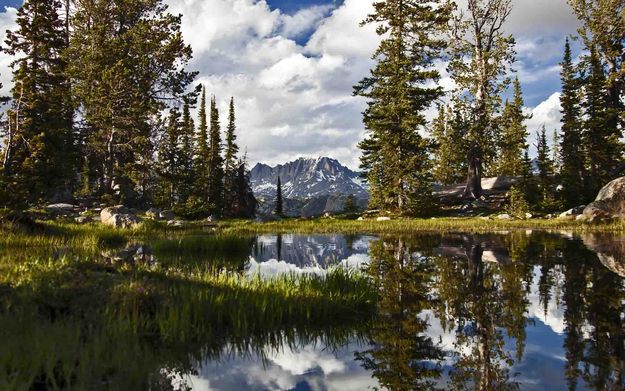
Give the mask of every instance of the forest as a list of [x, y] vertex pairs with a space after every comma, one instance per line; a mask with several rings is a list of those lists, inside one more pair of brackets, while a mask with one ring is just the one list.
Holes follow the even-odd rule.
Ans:
[[[506, 22], [514, 8], [512, 0], [469, 0], [465, 9], [449, 1], [398, 1], [376, 1], [375, 11], [364, 23], [375, 23], [382, 41], [375, 55], [376, 67], [355, 88], [355, 93], [369, 100], [363, 119], [369, 135], [361, 142], [362, 166], [371, 188], [370, 207], [393, 210], [410, 215], [428, 215], [433, 208], [432, 183], [447, 185], [465, 181], [464, 198], [479, 199], [484, 196], [481, 184], [482, 177], [507, 176], [519, 178], [509, 195], [510, 210], [520, 215], [527, 211], [552, 212], [578, 206], [593, 200], [602, 187], [623, 173], [623, 109], [625, 65], [625, 28], [622, 1], [600, 1], [568, 0], [571, 10], [578, 18], [582, 26], [574, 36], [562, 37], [561, 96], [562, 130], [553, 133], [553, 129], [528, 129], [521, 82], [515, 69], [515, 36], [506, 33]], [[455, 85], [453, 91], [445, 91], [441, 84], [441, 68], [450, 75]], [[433, 106], [438, 106], [438, 116], [429, 122], [426, 113]], [[583, 48], [582, 54], [575, 59], [572, 54], [572, 41]], [[529, 145], [529, 132], [537, 132], [536, 145]], [[530, 156], [530, 148], [537, 155], [533, 162]]]
[[[512, 0], [469, 0], [465, 8], [448, 0], [386, 0], [373, 3], [374, 11], [362, 24], [374, 24], [382, 41], [374, 55], [375, 68], [354, 87], [354, 94], [367, 100], [363, 120], [368, 136], [360, 142], [362, 172], [370, 189], [369, 207], [408, 216], [430, 215], [438, 207], [432, 186], [467, 183], [459, 202], [484, 199], [481, 178], [503, 176], [517, 178], [508, 195], [509, 210], [518, 216], [530, 211], [549, 213], [589, 203], [606, 183], [623, 174], [623, 93], [625, 28], [622, 1], [567, 0], [582, 26], [572, 37], [562, 37], [561, 90], [562, 130], [527, 128], [522, 86], [515, 68], [515, 37], [506, 33], [506, 22], [513, 9]], [[246, 155], [237, 145], [235, 101], [232, 97], [224, 133], [221, 126], [216, 98], [195, 82], [198, 73], [188, 69], [193, 49], [184, 42], [181, 30], [182, 15], [172, 15], [162, 0], [116, 2], [77, 0], [26, 0], [17, 13], [17, 29], [8, 32], [1, 54], [12, 56], [13, 85], [11, 96], [3, 98], [0, 198], [3, 207], [20, 210], [45, 203], [80, 200], [84, 203], [167, 208], [191, 219], [212, 216], [253, 217], [256, 204], [249, 182]], [[456, 87], [446, 91], [441, 84], [442, 69], [450, 75]], [[530, 132], [536, 132], [536, 145], [529, 145]], [[574, 58], [572, 44], [584, 50]], [[438, 116], [427, 118], [431, 109], [437, 109]]]

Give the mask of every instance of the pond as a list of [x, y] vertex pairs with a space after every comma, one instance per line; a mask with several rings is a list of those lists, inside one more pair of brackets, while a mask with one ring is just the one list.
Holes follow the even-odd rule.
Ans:
[[[195, 236], [175, 240], [155, 239], [131, 248], [132, 257], [150, 257], [146, 265], [113, 269], [104, 262], [95, 265], [49, 256], [54, 260], [19, 266], [19, 275], [30, 276], [19, 285], [0, 284], [0, 389], [344, 390], [382, 389], [397, 390], [439, 389], [520, 390], [625, 390], [625, 237], [594, 233], [575, 235], [564, 232], [515, 231], [485, 234], [423, 233], [406, 236], [332, 235], [261, 235], [253, 238]], [[323, 289], [311, 278], [309, 289], [337, 290], [330, 303], [320, 292], [304, 297], [293, 293], [293, 287], [278, 285], [285, 275], [329, 277], [335, 284]], [[209, 284], [179, 276], [194, 276], [205, 266], [222, 277]], [[273, 280], [275, 289], [243, 289], [229, 280], [243, 278], [256, 288]], [[341, 293], [372, 297], [353, 307], [341, 302]], [[54, 262], [66, 262], [75, 281], [68, 286]], [[359, 274], [374, 295], [356, 294], [363, 286], [350, 285], [349, 279]], [[108, 286], [106, 297], [95, 292], [93, 281]], [[13, 259], [10, 251], [1, 251], [2, 265]], [[347, 270], [336, 281], [332, 270]], [[100, 276], [115, 275], [116, 285]], [[115, 249], [98, 255], [110, 258]], [[14, 258], [22, 264], [23, 251]]]

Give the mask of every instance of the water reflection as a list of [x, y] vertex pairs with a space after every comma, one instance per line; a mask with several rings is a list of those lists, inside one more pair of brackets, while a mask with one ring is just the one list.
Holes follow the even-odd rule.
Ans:
[[[0, 389], [82, 389], [105, 388], [111, 389], [278, 390], [358, 390], [372, 388], [396, 390], [566, 390], [625, 390], [625, 239], [606, 234], [576, 235], [539, 232], [512, 232], [493, 234], [422, 234], [409, 236], [267, 235], [254, 238], [194, 237], [176, 241], [156, 241], [150, 244], [150, 262], [145, 262], [145, 248], [134, 246], [103, 254], [128, 268], [104, 298], [92, 293], [89, 283], [95, 274], [111, 272], [106, 265], [80, 264], [71, 272], [83, 277], [70, 286], [56, 286], [62, 279], [40, 265], [41, 271], [18, 287], [0, 284]], [[370, 278], [378, 297], [374, 310], [356, 314], [330, 307], [316, 296], [289, 298], [270, 292], [257, 292], [179, 280], [171, 275], [147, 284], [141, 279], [155, 267], [195, 270], [205, 265], [232, 274], [328, 273], [328, 267], [358, 268]], [[0, 254], [0, 265], [10, 262], [10, 250]], [[83, 309], [99, 305], [104, 309], [96, 313]], [[132, 262], [122, 261], [127, 252]]]

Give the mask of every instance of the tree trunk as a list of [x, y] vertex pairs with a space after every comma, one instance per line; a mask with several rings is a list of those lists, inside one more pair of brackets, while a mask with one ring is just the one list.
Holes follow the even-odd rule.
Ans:
[[479, 199], [482, 195], [483, 191], [481, 186], [482, 168], [482, 161], [477, 147], [473, 146], [469, 152], [468, 165], [468, 171], [467, 182], [463, 196], [464, 198], [475, 199]]
[[8, 132], [6, 146], [5, 154], [3, 162], [3, 173], [5, 177], [10, 176], [11, 172], [11, 166], [13, 151], [13, 135], [14, 131], [13, 131], [11, 115], [8, 115]]

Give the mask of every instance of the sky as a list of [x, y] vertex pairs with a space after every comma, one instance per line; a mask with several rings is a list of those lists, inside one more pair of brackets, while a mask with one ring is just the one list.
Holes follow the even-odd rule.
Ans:
[[[362, 98], [352, 96], [352, 86], [367, 75], [373, 64], [371, 56], [380, 41], [372, 26], [359, 27], [359, 23], [372, 9], [372, 0], [166, 0], [172, 12], [183, 14], [183, 32], [185, 39], [194, 49], [194, 58], [188, 68], [201, 72], [196, 82], [205, 84], [208, 91], [216, 95], [224, 121], [228, 99], [233, 96], [237, 104], [239, 143], [242, 149], [247, 149], [250, 163], [262, 162], [273, 165], [304, 157], [330, 156], [353, 168], [358, 168], [359, 152], [356, 145], [365, 135], [361, 114], [366, 104]], [[516, 37], [517, 62], [514, 67], [520, 79], [525, 97], [527, 112], [534, 116], [526, 122], [532, 135], [544, 124], [550, 132], [559, 128], [559, 69], [565, 38], [576, 31], [578, 23], [564, 0], [513, 0], [514, 9], [504, 29]], [[16, 0], [0, 0], [0, 39], [6, 29], [14, 26]], [[6, 93], [10, 86], [9, 57], [0, 53], [0, 80], [5, 86], [0, 92]], [[442, 84], [450, 89], [454, 83], [444, 74]], [[457, 0], [461, 8], [467, 0]]]

